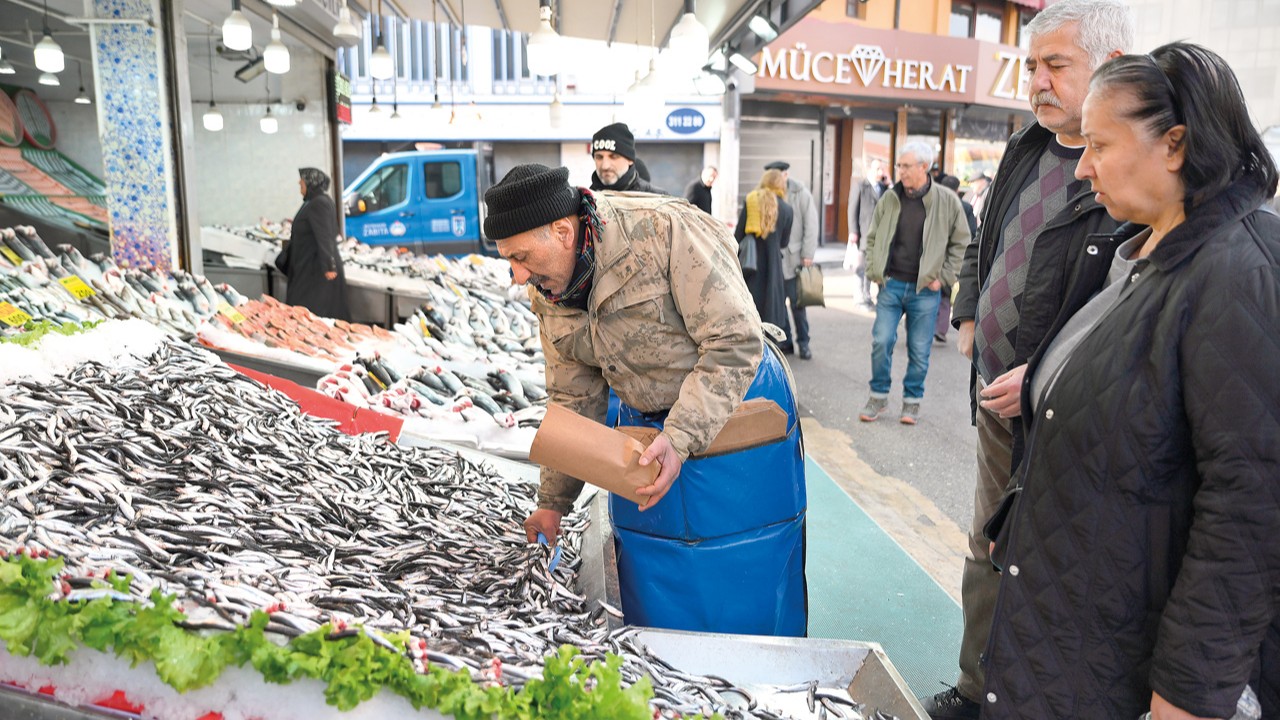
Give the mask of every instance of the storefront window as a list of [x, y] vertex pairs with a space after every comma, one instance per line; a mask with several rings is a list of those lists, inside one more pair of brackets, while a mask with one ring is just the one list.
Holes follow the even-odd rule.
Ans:
[[999, 8], [988, 6], [980, 6], [977, 11], [976, 20], [973, 37], [979, 40], [996, 43], [1001, 42], [1002, 12]]
[[961, 113], [956, 121], [955, 140], [951, 161], [952, 173], [962, 180], [984, 173], [994, 177], [1005, 148], [1010, 130], [1010, 112], [1006, 110], [979, 108], [968, 108]]
[[971, 37], [974, 12], [973, 6], [955, 2], [952, 6], [950, 17], [950, 35], [956, 37]]
[[1027, 32], [1027, 26], [1037, 14], [1037, 11], [1024, 8], [1018, 9], [1018, 31], [1017, 40], [1018, 46], [1025, 50], [1029, 49], [1029, 35]]
[[867, 0], [846, 0], [846, 17], [854, 18], [865, 21], [867, 13]]

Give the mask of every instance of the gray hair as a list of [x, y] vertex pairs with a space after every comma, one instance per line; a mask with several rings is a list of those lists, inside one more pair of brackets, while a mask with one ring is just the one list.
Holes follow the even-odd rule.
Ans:
[[1134, 43], [1135, 32], [1135, 22], [1131, 8], [1120, 0], [1061, 0], [1039, 12], [1027, 26], [1028, 35], [1032, 38], [1054, 32], [1066, 25], [1075, 23], [1077, 27], [1076, 45], [1088, 55], [1091, 69], [1097, 69], [1114, 50], [1128, 53]]
[[899, 158], [907, 154], [911, 154], [915, 157], [917, 161], [926, 165], [926, 167], [931, 167], [936, 159], [936, 153], [934, 147], [930, 144], [920, 140], [914, 140], [904, 144], [898, 154]]

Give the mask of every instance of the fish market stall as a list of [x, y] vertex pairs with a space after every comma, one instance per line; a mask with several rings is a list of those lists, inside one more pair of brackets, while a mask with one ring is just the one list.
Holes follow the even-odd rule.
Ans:
[[[0, 342], [0, 563], [0, 680], [35, 690], [52, 683], [64, 699], [76, 705], [118, 688], [147, 717], [199, 717], [207, 709], [232, 717], [293, 718], [298, 697], [297, 717], [413, 717], [407, 706], [462, 717], [514, 714], [551, 719], [575, 708], [580, 716], [645, 718], [720, 712], [727, 718], [779, 717], [757, 678], [711, 677], [664, 634], [609, 624], [619, 610], [584, 593], [579, 584], [588, 511], [570, 513], [557, 549], [527, 543], [520, 523], [534, 507], [536, 472], [469, 453], [398, 447], [377, 434], [342, 435], [328, 422], [305, 416], [291, 400], [227, 368], [213, 356], [139, 321], [104, 323], [78, 334], [51, 333], [24, 346]], [[846, 698], [814, 669], [801, 682], [788, 673], [775, 691], [844, 717], [910, 717], [869, 687]], [[865, 653], [845, 658], [855, 679], [875, 665]]]

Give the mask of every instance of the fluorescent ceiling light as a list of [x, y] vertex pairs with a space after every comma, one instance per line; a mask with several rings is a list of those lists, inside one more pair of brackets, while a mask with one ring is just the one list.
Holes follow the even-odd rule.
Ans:
[[728, 59], [733, 65], [748, 75], [754, 75], [758, 69], [757, 65], [748, 57], [737, 51], [734, 51], [728, 55]]
[[759, 14], [752, 16], [748, 24], [749, 29], [765, 42], [771, 42], [779, 36], [778, 27], [772, 23], [769, 19]]

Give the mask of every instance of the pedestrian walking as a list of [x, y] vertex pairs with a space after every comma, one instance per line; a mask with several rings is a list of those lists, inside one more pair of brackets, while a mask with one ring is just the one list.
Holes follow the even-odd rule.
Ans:
[[590, 189], [623, 192], [645, 192], [662, 195], [667, 195], [665, 191], [652, 185], [647, 179], [642, 178], [636, 164], [637, 156], [634, 135], [625, 123], [614, 123], [600, 129], [593, 136], [590, 148], [596, 169], [592, 176]]
[[918, 420], [942, 286], [954, 283], [971, 236], [957, 195], [931, 181], [928, 169], [935, 157], [931, 145], [915, 140], [904, 145], [896, 164], [899, 182], [878, 201], [867, 239], [867, 274], [879, 287], [872, 337], [870, 396], [859, 417], [864, 422], [875, 421], [886, 408], [891, 384], [892, 356], [900, 320], [906, 315], [908, 367], [904, 381], [903, 404], [899, 422], [914, 426]]
[[866, 235], [870, 228], [876, 203], [889, 187], [888, 175], [883, 162], [878, 159], [873, 159], [867, 173], [854, 187], [850, 194], [848, 214], [849, 234], [844, 264], [845, 270], [854, 269], [858, 278], [861, 295], [858, 303], [871, 310], [874, 306], [871, 281], [866, 277]]
[[[932, 718], [962, 719], [979, 717], [984, 675], [981, 658], [987, 645], [1000, 577], [990, 563], [989, 542], [981, 534], [1008, 485], [1023, 443], [1018, 401], [1026, 362], [1042, 343], [1065, 300], [1068, 279], [1083, 257], [1097, 257], [1081, 251], [1088, 236], [1113, 232], [1117, 224], [1074, 173], [1084, 147], [1079, 121], [1091, 73], [1109, 58], [1126, 52], [1133, 42], [1134, 22], [1130, 8], [1119, 0], [1063, 0], [1040, 11], [1027, 28], [1030, 40], [1028, 58], [1030, 104], [1037, 120], [1010, 137], [998, 174], [987, 194], [978, 239], [968, 248], [952, 315], [960, 351], [972, 359], [973, 421], [977, 428], [977, 472], [973, 518], [962, 580], [962, 608], [965, 620], [959, 659], [960, 673], [956, 686], [923, 701]], [[1117, 243], [1097, 242], [1094, 251], [1109, 260]]]
[[798, 305], [798, 284], [797, 275], [799, 268], [811, 266], [816, 254], [819, 230], [819, 218], [817, 206], [808, 188], [798, 181], [789, 177], [789, 162], [778, 160], [765, 165], [766, 170], [775, 169], [780, 171], [787, 188], [786, 202], [794, 212], [790, 241], [783, 252], [783, 273], [786, 294], [793, 326], [782, 346], [785, 355], [797, 351], [800, 358], [806, 360], [813, 359], [810, 347], [810, 334], [806, 308]]
[[700, 176], [688, 185], [685, 192], [686, 199], [707, 214], [712, 215], [712, 187], [718, 176], [718, 169], [713, 166], [707, 166], [701, 171]]
[[[945, 343], [947, 334], [950, 328], [952, 305], [951, 301], [953, 286], [944, 285], [941, 290], [939, 310], [934, 330], [934, 341], [940, 343]], [[960, 199], [971, 237], [976, 237], [978, 228], [972, 205], [959, 195], [959, 179], [951, 175], [946, 175], [938, 181], [940, 185], [957, 194]]]
[[757, 188], [748, 194], [734, 230], [735, 238], [740, 242], [753, 242], [757, 244], [757, 270], [745, 279], [762, 321], [784, 329], [787, 324], [786, 291], [783, 275], [784, 252], [790, 241], [793, 218], [792, 208], [782, 199], [786, 194], [786, 187], [781, 171], [774, 169], [765, 171]]

